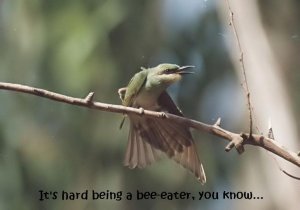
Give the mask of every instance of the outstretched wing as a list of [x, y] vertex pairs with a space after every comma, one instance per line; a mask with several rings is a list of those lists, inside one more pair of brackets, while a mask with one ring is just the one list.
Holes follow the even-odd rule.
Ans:
[[[157, 160], [160, 152], [164, 152], [169, 157], [175, 160], [175, 161], [189, 170], [194, 174], [201, 183], [205, 183], [206, 179], [203, 167], [198, 157], [193, 139], [188, 127], [178, 123], [150, 118], [143, 116], [130, 116], [130, 131], [128, 144], [124, 162], [125, 165], [134, 168], [136, 167], [143, 168]], [[182, 116], [181, 112], [174, 103], [170, 97], [166, 92], [164, 92], [159, 98], [158, 102], [163, 111]]]
[[[202, 163], [199, 159], [194, 141], [190, 131], [189, 127], [175, 122], [167, 122], [166, 126], [160, 125], [166, 129], [166, 127], [170, 127], [170, 129], [175, 130], [177, 134], [173, 140], [177, 142], [182, 145], [182, 151], [176, 152], [174, 156], [170, 157], [178, 163], [192, 172], [203, 185], [206, 181], [206, 178]], [[158, 102], [162, 109], [168, 112], [179, 116], [183, 116], [181, 111], [175, 104], [169, 95], [165, 90], [159, 97]], [[161, 124], [166, 122], [160, 121]], [[171, 141], [173, 139], [168, 139]]]
[[143, 128], [141, 124], [133, 122], [134, 121], [130, 120], [130, 128], [128, 142], [125, 156], [124, 161], [124, 165], [127, 166], [132, 169], [136, 167], [141, 168], [143, 168], [159, 159], [159, 158], [161, 154], [159, 147], [160, 149], [160, 142], [158, 142], [158, 139], [153, 139], [151, 138], [151, 134]]

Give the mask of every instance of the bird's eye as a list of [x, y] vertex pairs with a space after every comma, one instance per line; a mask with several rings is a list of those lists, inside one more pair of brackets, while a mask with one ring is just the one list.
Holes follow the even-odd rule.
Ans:
[[165, 74], [171, 74], [175, 72], [177, 70], [175, 69], [166, 69], [164, 73]]

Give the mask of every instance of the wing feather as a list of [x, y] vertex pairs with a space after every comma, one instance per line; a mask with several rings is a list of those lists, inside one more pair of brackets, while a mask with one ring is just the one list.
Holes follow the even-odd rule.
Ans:
[[[197, 179], [203, 184], [206, 182], [206, 179], [203, 167], [197, 153], [195, 144], [192, 136], [189, 127], [175, 122], [166, 121], [158, 119], [148, 118], [145, 116], [129, 116], [130, 120], [130, 128], [129, 137], [126, 154], [125, 155], [124, 164], [130, 168], [143, 168], [159, 159], [161, 152], [164, 152], [167, 156], [171, 158], [194, 174]], [[165, 92], [163, 92], [158, 99], [158, 103], [161, 108], [159, 111], [163, 111], [182, 116], [182, 112], [176, 106], [169, 95]], [[126, 92], [124, 100], [125, 102], [127, 96], [127, 101], [125, 104], [130, 105], [132, 104], [135, 96], [134, 94]], [[129, 85], [134, 84], [134, 78]], [[142, 83], [137, 85], [143, 85]]]
[[[159, 159], [160, 155], [160, 154], [159, 150], [154, 148], [154, 146], [148, 143], [149, 140], [145, 141], [147, 140], [144, 139], [153, 138], [153, 135], [149, 132], [145, 131], [142, 127], [138, 126], [134, 126], [132, 123], [130, 130], [130, 133], [127, 147], [124, 160], [124, 165], [127, 166], [132, 169], [133, 168], [137, 167], [139, 168], [143, 168]], [[161, 144], [156, 143], [155, 145], [160, 145], [155, 147], [161, 148]]]
[[121, 103], [125, 106], [132, 106], [135, 99], [138, 94], [142, 88], [142, 87], [145, 83], [147, 78], [147, 70], [142, 70], [134, 75], [132, 79], [130, 81], [127, 87], [124, 98]]

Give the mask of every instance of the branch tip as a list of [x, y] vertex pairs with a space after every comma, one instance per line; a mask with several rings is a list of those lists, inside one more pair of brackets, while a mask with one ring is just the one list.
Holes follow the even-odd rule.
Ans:
[[233, 141], [230, 142], [230, 144], [229, 142], [225, 148], [225, 151], [228, 152], [235, 146]]

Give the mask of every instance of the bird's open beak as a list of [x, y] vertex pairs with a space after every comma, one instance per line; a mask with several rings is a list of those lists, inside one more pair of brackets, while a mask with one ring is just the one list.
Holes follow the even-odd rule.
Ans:
[[196, 66], [187, 65], [189, 66], [182, 66], [179, 68], [177, 73], [182, 75], [187, 74], [191, 74], [195, 72], [185, 70], [189, 68], [193, 68]]

